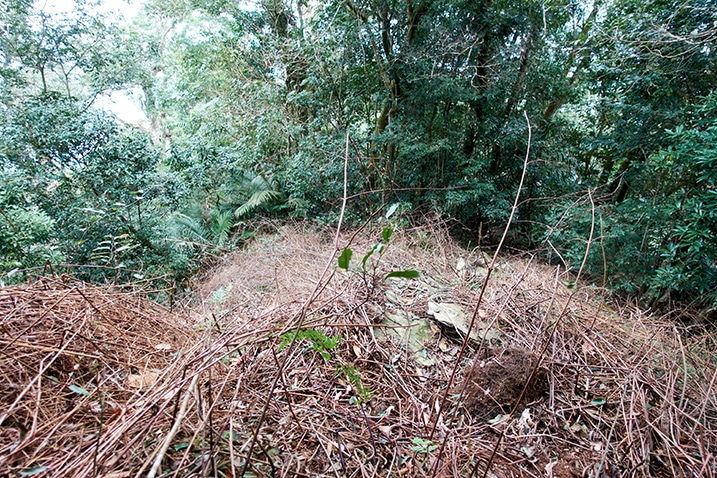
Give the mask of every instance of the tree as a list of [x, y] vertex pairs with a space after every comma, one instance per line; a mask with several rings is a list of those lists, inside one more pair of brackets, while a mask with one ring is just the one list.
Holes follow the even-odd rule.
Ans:
[[131, 55], [112, 51], [105, 35], [118, 31], [102, 23], [103, 19], [80, 8], [65, 14], [52, 14], [33, 9], [32, 2], [17, 1], [2, 12], [4, 23], [0, 44], [3, 59], [0, 119], [0, 168], [5, 192], [0, 197], [0, 219], [2, 266], [5, 271], [43, 265], [46, 261], [101, 265], [107, 269], [91, 269], [85, 277], [127, 279], [131, 270], [151, 273], [171, 261], [171, 248], [160, 243], [162, 222], [172, 195], [164, 187], [174, 179], [158, 171], [159, 157], [145, 134], [129, 127], [121, 128], [110, 114], [93, 106], [94, 98], [111, 86], [121, 86], [134, 79], [132, 75], [111, 78], [118, 61], [131, 64]]
[[[709, 252], [713, 227], [707, 207], [710, 185], [709, 178], [697, 172], [710, 164], [704, 160], [710, 150], [704, 142], [711, 127], [705, 115], [711, 109], [717, 80], [713, 42], [717, 35], [717, 9], [709, 2], [639, 2], [624, 0], [609, 3], [601, 33], [595, 39], [596, 48], [590, 59], [584, 83], [585, 93], [575, 101], [584, 105], [575, 112], [584, 118], [582, 168], [574, 170], [581, 184], [596, 188], [598, 215], [600, 219], [600, 247], [594, 247], [587, 269], [597, 280], [628, 293], [639, 293], [656, 304], [669, 299], [696, 300], [714, 304], [714, 297], [707, 292], [714, 290], [713, 258]], [[555, 244], [573, 264], [581, 262], [584, 249], [578, 238], [586, 237], [590, 226], [585, 206], [573, 209], [574, 223], [566, 222], [557, 234]], [[552, 217], [560, 216], [561, 210], [551, 206]]]

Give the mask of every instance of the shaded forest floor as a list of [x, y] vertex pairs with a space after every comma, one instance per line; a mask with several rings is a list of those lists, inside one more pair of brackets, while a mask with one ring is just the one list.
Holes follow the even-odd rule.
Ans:
[[[96, 287], [65, 277], [43, 277], [30, 284], [0, 289], [0, 476], [42, 476], [124, 478], [138, 476], [242, 476], [283, 476], [600, 477], [717, 475], [716, 336], [698, 325], [686, 326], [602, 299], [602, 291], [572, 282], [563, 269], [541, 265], [524, 257], [500, 257], [476, 310], [490, 256], [461, 248], [438, 226], [396, 232], [379, 262], [376, 253], [361, 268], [361, 259], [382, 236], [379, 228], [340, 238], [342, 246], [350, 241], [356, 266], [348, 272], [334, 267], [333, 231], [299, 226], [283, 226], [260, 236], [195, 282], [195, 302], [171, 310], [152, 302], [131, 287]], [[388, 272], [409, 269], [421, 271], [417, 279], [384, 278]], [[472, 336], [463, 339], [473, 317]]]

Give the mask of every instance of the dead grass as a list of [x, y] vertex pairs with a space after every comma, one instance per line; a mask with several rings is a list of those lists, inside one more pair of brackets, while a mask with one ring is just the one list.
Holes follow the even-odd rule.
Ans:
[[[456, 360], [461, 337], [433, 323], [433, 338], [425, 343], [425, 353], [436, 359], [433, 366], [420, 366], [399, 341], [376, 338], [385, 311], [399, 310], [427, 320], [427, 301], [457, 303], [471, 315], [486, 269], [482, 252], [461, 250], [439, 226], [397, 232], [375, 273], [337, 271], [307, 306], [332, 250], [331, 231], [302, 225], [280, 227], [230, 256], [195, 285], [199, 302], [189, 310], [171, 311], [120, 289], [94, 287], [64, 278], [43, 278], [29, 285], [0, 289], [1, 339], [0, 476], [124, 477], [139, 476], [239, 476], [245, 464], [257, 423], [262, 422], [245, 476], [536, 476], [545, 477], [712, 476], [716, 475], [717, 421], [715, 338], [705, 330], [681, 328], [671, 321], [601, 299], [599, 289], [566, 287], [564, 272], [519, 257], [499, 260], [477, 316], [501, 333], [502, 339], [488, 348], [471, 345], [461, 361]], [[457, 397], [452, 388], [444, 410], [439, 410], [453, 367], [459, 367], [454, 386], [460, 387], [473, 365], [492, 370], [496, 381], [512, 349], [524, 350], [539, 359], [547, 381], [531, 403], [522, 402], [513, 416], [489, 417], [461, 406], [472, 397]], [[305, 306], [305, 327], [321, 333], [298, 341], [295, 348], [281, 346]], [[355, 265], [381, 234], [379, 227], [359, 233], [352, 244]], [[419, 280], [380, 280], [386, 271], [411, 268], [422, 271]], [[341, 337], [335, 348], [322, 348], [322, 337]], [[484, 469], [495, 448], [490, 470]]]

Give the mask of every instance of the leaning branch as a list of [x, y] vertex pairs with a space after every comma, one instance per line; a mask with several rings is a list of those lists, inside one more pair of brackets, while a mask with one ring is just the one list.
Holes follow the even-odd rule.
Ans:
[[152, 467], [147, 475], [147, 478], [154, 478], [159, 470], [165, 455], [174, 437], [177, 433], [186, 414], [189, 401], [196, 388], [196, 384], [200, 375], [197, 373], [193, 378], [182, 401], [181, 406], [176, 419], [170, 431], [164, 441], [156, 456]]

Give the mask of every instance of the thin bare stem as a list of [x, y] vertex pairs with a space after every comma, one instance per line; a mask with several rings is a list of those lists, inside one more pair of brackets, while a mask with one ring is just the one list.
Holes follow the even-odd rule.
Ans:
[[[346, 146], [344, 159], [343, 180], [343, 196], [341, 209], [334, 242], [334, 249], [331, 254], [312, 293], [303, 305], [296, 322], [295, 329], [300, 330], [304, 323], [307, 310], [323, 288], [324, 280], [329, 270], [332, 266], [337, 252], [341, 229], [345, 213], [347, 201], [349, 133], [347, 131], [346, 136]], [[246, 458], [240, 476], [244, 476], [251, 462], [254, 447], [270, 403], [279, 380], [287, 363], [292, 356], [296, 348], [298, 341], [294, 340], [290, 343], [284, 358], [280, 363], [276, 372], [271, 386], [264, 401], [262, 412], [256, 425], [248, 449]]]
[[[497, 258], [501, 251], [517, 209], [519, 200], [523, 187], [529, 161], [532, 132], [531, 124], [526, 112], [524, 112], [528, 131], [528, 140], [521, 178], [508, 221], [504, 229], [501, 239], [488, 268], [480, 290], [479, 296], [476, 302], [468, 329], [463, 340], [448, 382], [442, 395], [436, 418], [434, 419], [429, 439], [433, 439], [441, 414], [445, 408], [450, 390], [454, 382], [460, 363], [468, 344], [471, 339], [471, 334], [478, 316], [479, 309], [489, 282], [491, 274], [494, 269]], [[443, 440], [440, 449], [439, 454], [433, 469], [431, 476], [435, 478], [445, 446], [446, 440]], [[485, 341], [485, 334], [479, 346], [479, 351]], [[461, 393], [464, 393], [465, 384]], [[484, 332], [487, 334], [489, 329]]]

